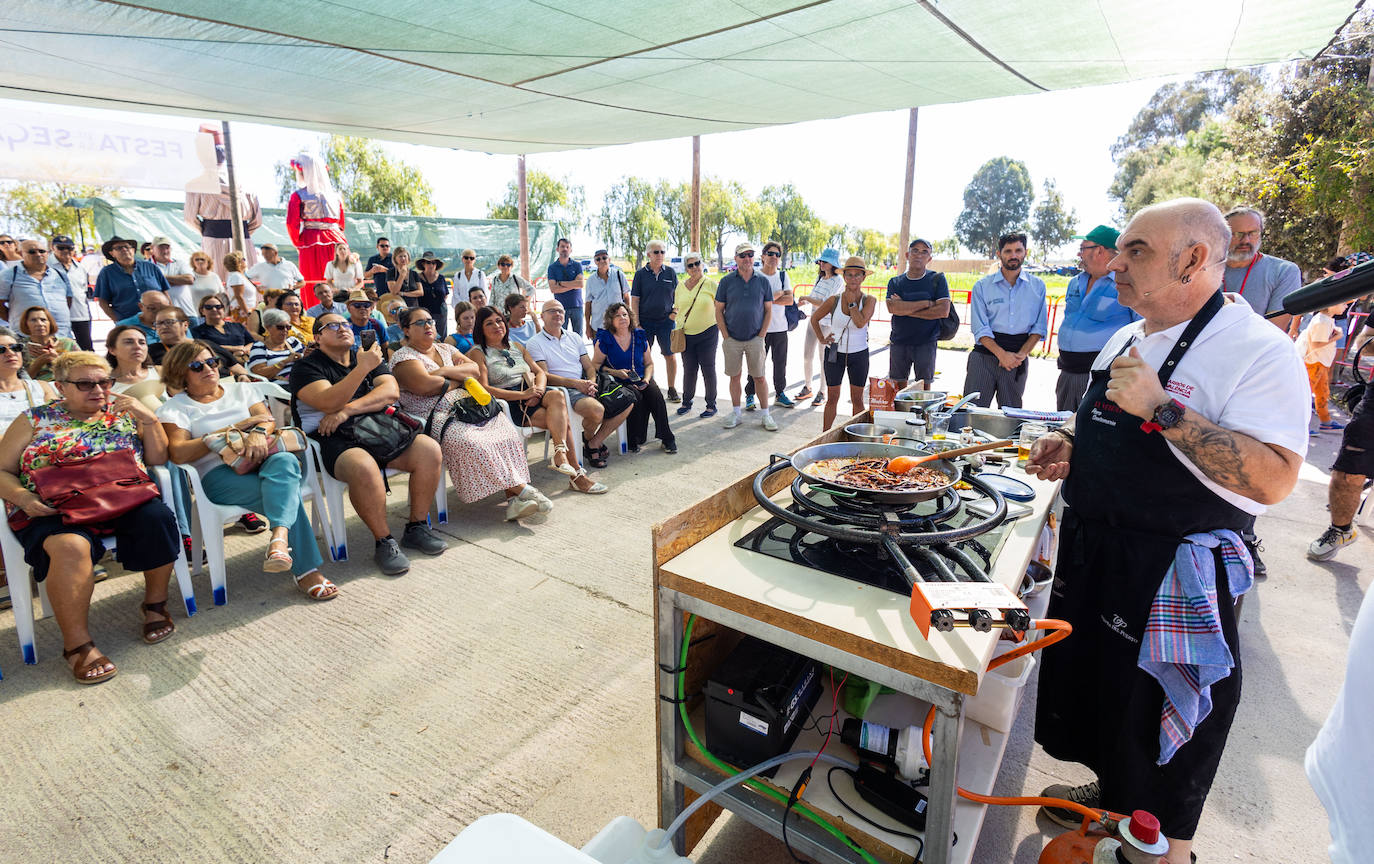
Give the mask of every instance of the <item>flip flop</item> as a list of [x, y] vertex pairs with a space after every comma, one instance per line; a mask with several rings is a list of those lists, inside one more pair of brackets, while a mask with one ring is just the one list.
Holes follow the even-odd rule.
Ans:
[[[107, 657], [102, 654], [95, 657], [88, 664], [73, 668], [73, 675], [78, 684], [85, 685], [91, 685], [101, 683], [115, 676], [118, 671]], [[93, 641], [89, 641], [70, 650], [64, 650], [63, 655], [64, 660], [68, 660], [90, 648], [94, 647]], [[93, 669], [109, 664], [111, 666], [110, 670], [95, 676], [86, 675]]]

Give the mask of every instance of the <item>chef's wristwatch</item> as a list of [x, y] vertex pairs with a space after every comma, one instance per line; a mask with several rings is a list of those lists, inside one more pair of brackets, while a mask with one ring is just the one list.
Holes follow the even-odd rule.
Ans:
[[1182, 420], [1187, 407], [1175, 399], [1171, 399], [1155, 408], [1152, 419], [1141, 424], [1142, 431], [1149, 433], [1174, 428]]

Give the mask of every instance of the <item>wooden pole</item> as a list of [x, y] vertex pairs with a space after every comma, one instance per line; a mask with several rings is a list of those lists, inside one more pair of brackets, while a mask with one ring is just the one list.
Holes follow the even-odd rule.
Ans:
[[900, 266], [904, 267], [905, 257], [910, 237], [910, 226], [913, 195], [918, 119], [918, 108], [912, 107], [909, 116], [909, 130], [903, 203], [899, 235], [898, 253]]
[[228, 121], [222, 121], [222, 134], [229, 189], [232, 229], [233, 249], [241, 253], [245, 253], [245, 241], [243, 227], [243, 219], [240, 211], [230, 133], [230, 125]]
[[521, 276], [528, 282], [530, 278], [530, 252], [527, 213], [527, 195], [526, 158], [524, 154], [520, 154], [518, 158], [518, 214], [520, 251], [519, 255]]
[[701, 224], [700, 189], [700, 135], [692, 137], [692, 169], [690, 249], [702, 254], [700, 236]]

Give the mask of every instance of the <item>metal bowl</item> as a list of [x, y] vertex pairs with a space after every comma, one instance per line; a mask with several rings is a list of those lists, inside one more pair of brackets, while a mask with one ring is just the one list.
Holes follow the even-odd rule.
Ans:
[[893, 409], [898, 411], [917, 412], [925, 412], [944, 404], [948, 396], [947, 392], [912, 389], [905, 389], [894, 396]]
[[958, 411], [950, 415], [947, 432], [955, 435], [967, 425], [991, 435], [996, 439], [1014, 439], [1018, 437], [1022, 421], [1007, 416], [1001, 412], [995, 410], [972, 407]]
[[845, 425], [844, 430], [847, 440], [862, 443], [887, 443], [890, 438], [898, 433], [894, 427], [876, 424], [860, 423]]

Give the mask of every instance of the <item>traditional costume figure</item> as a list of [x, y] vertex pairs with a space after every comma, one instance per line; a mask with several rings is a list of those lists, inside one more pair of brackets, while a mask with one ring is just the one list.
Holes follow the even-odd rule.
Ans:
[[335, 190], [329, 178], [326, 166], [311, 156], [303, 154], [291, 162], [302, 188], [296, 189], [290, 197], [287, 208], [287, 226], [290, 237], [298, 252], [299, 267], [307, 283], [302, 293], [302, 301], [307, 309], [316, 303], [315, 286], [323, 279], [325, 266], [334, 256], [336, 243], [347, 241], [344, 234], [345, 216], [341, 197]]
[[[233, 250], [232, 212], [227, 170], [221, 131], [203, 126], [201, 132], [209, 132], [214, 136], [216, 160], [218, 164], [220, 191], [215, 193], [186, 192], [183, 215], [185, 222], [201, 235], [201, 248], [210, 256], [215, 270], [223, 281], [228, 276], [223, 264], [223, 257]], [[258, 262], [258, 251], [251, 239], [251, 233], [262, 226], [262, 218], [258, 197], [239, 189], [239, 216], [243, 220], [244, 250], [247, 268]]]

